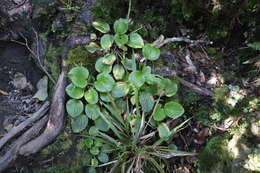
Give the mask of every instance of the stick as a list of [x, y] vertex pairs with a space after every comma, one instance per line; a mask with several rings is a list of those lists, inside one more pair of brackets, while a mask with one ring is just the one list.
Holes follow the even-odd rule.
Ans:
[[188, 38], [184, 37], [175, 37], [163, 39], [162, 40], [163, 36], [160, 36], [159, 39], [161, 40], [156, 40], [153, 44], [155, 47], [159, 48], [165, 45], [166, 44], [173, 42], [184, 42], [196, 45], [201, 44], [213, 44], [213, 42], [212, 41], [198, 40], [192, 40]]
[[0, 149], [12, 138], [17, 135], [17, 134], [23, 130], [28, 126], [42, 117], [47, 111], [49, 106], [49, 102], [47, 101], [46, 101], [39, 110], [35, 113], [29, 118], [17, 126], [11, 129], [11, 131], [5, 135], [5, 136], [0, 139]]

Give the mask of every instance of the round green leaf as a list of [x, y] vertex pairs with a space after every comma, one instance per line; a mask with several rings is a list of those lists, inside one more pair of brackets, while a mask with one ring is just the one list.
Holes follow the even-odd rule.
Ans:
[[97, 167], [98, 165], [98, 160], [96, 158], [92, 158], [91, 161], [91, 166], [93, 167]]
[[162, 123], [158, 126], [158, 129], [160, 138], [166, 138], [170, 137], [171, 133], [167, 125], [168, 124]]
[[103, 59], [102, 63], [107, 65], [111, 65], [115, 62], [116, 58], [115, 54], [108, 54], [104, 56]]
[[178, 89], [177, 83], [170, 80], [171, 79], [166, 78], [164, 79], [162, 79], [162, 84], [164, 91], [165, 89], [165, 94], [167, 97], [171, 97], [177, 93]]
[[114, 98], [118, 98], [123, 97], [127, 95], [130, 89], [127, 83], [123, 82], [117, 82], [113, 89], [112, 88], [112, 93], [111, 93]]
[[95, 120], [95, 126], [101, 131], [107, 132], [109, 130], [109, 126], [100, 116], [99, 118]]
[[82, 113], [83, 111], [84, 110], [82, 101], [73, 99], [70, 99], [66, 104], [66, 109], [68, 113], [71, 117], [76, 117]]
[[113, 78], [113, 77], [108, 74], [104, 73], [106, 74], [103, 73], [101, 75], [100, 73], [97, 77], [97, 79], [95, 83], [94, 84], [95, 88], [100, 92], [108, 92], [112, 90], [115, 84], [115, 82]]
[[145, 92], [141, 92], [139, 96], [139, 101], [141, 105], [143, 111], [145, 112], [149, 112], [153, 109], [154, 103], [155, 102], [153, 97], [151, 93]]
[[94, 146], [98, 147], [102, 147], [103, 145], [103, 144], [100, 140], [96, 139], [94, 143]]
[[102, 48], [105, 49], [109, 49], [112, 45], [114, 41], [114, 40], [113, 36], [109, 34], [106, 34], [102, 36], [100, 42]]
[[116, 34], [115, 37], [115, 43], [120, 47], [127, 43], [128, 41], [128, 35], [124, 34]]
[[102, 101], [107, 102], [111, 102], [110, 98], [107, 93], [100, 93], [100, 97]]
[[89, 131], [89, 135], [93, 136], [97, 136], [99, 132], [98, 128], [94, 126], [93, 126], [91, 127], [90, 127]]
[[89, 71], [84, 67], [78, 66], [80, 67], [76, 67], [72, 68], [68, 74], [69, 79], [71, 80], [74, 85], [81, 88], [85, 88], [87, 85], [87, 80], [89, 75]]
[[100, 151], [98, 147], [93, 147], [90, 149], [90, 153], [93, 155], [97, 155], [101, 152]]
[[175, 119], [181, 116], [181, 114], [182, 116], [184, 112], [184, 108], [179, 103], [172, 101], [167, 103], [166, 103], [164, 107], [165, 114], [169, 117], [170, 117], [174, 119]]
[[145, 77], [141, 71], [134, 71], [130, 73], [129, 78], [128, 80], [133, 84], [138, 87], [141, 87], [145, 82]]
[[106, 33], [110, 31], [110, 27], [109, 24], [106, 23], [101, 21], [94, 21], [93, 23], [92, 21], [92, 26], [99, 31], [103, 33]]
[[85, 107], [85, 112], [88, 117], [93, 120], [96, 120], [99, 116], [100, 109], [98, 105], [92, 104], [87, 104]]
[[144, 45], [143, 39], [142, 39], [141, 35], [138, 35], [140, 34], [133, 32], [135, 33], [131, 33], [129, 37], [130, 37], [129, 40], [130, 41], [126, 44], [130, 47], [135, 48], [142, 48]]
[[156, 107], [155, 111], [153, 115], [153, 119], [157, 121], [161, 121], [165, 119], [166, 117], [166, 115], [163, 108], [161, 108], [161, 104], [158, 104]]
[[113, 71], [113, 75], [116, 80], [120, 80], [123, 79], [125, 72], [124, 67], [122, 65], [116, 64], [115, 66], [114, 64]]
[[153, 60], [157, 60], [159, 58], [160, 54], [160, 49], [158, 48], [153, 47], [152, 44], [148, 44], [144, 45], [144, 46], [142, 50], [143, 56], [147, 59], [153, 61]]
[[87, 139], [84, 139], [84, 146], [88, 147], [86, 148], [91, 148], [92, 147], [94, 143], [93, 139], [89, 138], [85, 138]]
[[119, 19], [114, 22], [114, 31], [119, 34], [123, 34], [127, 32], [128, 28], [128, 19], [123, 19], [121, 18]]
[[104, 58], [102, 58], [104, 57], [100, 58], [96, 61], [95, 66], [96, 71], [100, 73], [110, 73], [112, 70], [112, 66], [104, 64], [103, 62]]
[[101, 152], [106, 153], [112, 153], [113, 149], [110, 145], [106, 144], [104, 144], [101, 149]]
[[109, 158], [107, 154], [105, 153], [100, 153], [98, 156], [98, 160], [102, 163], [107, 163], [109, 160]]
[[85, 93], [84, 97], [87, 102], [91, 104], [96, 104], [98, 101], [98, 94], [95, 89], [91, 88]]
[[81, 88], [77, 87], [72, 83], [70, 84], [66, 87], [66, 92], [71, 98], [78, 99], [82, 98], [84, 94], [84, 90]]
[[82, 131], [87, 127], [88, 123], [88, 119], [86, 115], [82, 114], [76, 117], [77, 118], [72, 119], [71, 124], [72, 129], [74, 133], [78, 133]]

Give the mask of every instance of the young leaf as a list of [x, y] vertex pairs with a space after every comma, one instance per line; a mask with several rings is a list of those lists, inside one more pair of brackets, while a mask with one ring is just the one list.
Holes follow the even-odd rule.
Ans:
[[89, 75], [89, 71], [84, 67], [78, 66], [80, 67], [76, 67], [72, 68], [68, 74], [68, 78], [71, 80], [74, 85], [81, 88], [85, 88], [87, 85], [87, 80]]
[[160, 55], [160, 49], [158, 48], [153, 47], [152, 44], [148, 44], [144, 45], [144, 46], [142, 50], [143, 56], [147, 59], [153, 61], [158, 59]]
[[114, 98], [118, 98], [123, 97], [127, 95], [130, 89], [127, 83], [123, 82], [117, 82], [113, 89], [112, 88], [112, 93], [111, 93]]
[[106, 23], [101, 21], [94, 21], [92, 24], [93, 27], [99, 31], [103, 33], [106, 33], [110, 31], [110, 27], [109, 24]]
[[114, 41], [114, 40], [113, 36], [109, 34], [106, 34], [102, 36], [100, 42], [102, 48], [105, 49], [109, 49], [112, 45]]
[[119, 34], [123, 34], [127, 32], [128, 28], [128, 19], [123, 19], [121, 18], [119, 19], [114, 22], [114, 31]]
[[113, 78], [113, 76], [112, 78], [109, 74], [103, 73], [101, 75], [100, 73], [97, 77], [97, 81], [94, 84], [95, 88], [100, 92], [108, 92], [112, 90], [115, 84], [115, 82]]
[[102, 163], [107, 163], [109, 160], [109, 158], [107, 154], [105, 153], [100, 153], [98, 156], [98, 160]]
[[84, 108], [83, 109], [83, 105], [82, 101], [73, 99], [70, 99], [66, 104], [66, 109], [68, 113], [71, 117], [76, 117], [82, 113]]
[[100, 58], [96, 61], [95, 66], [96, 71], [100, 73], [110, 73], [112, 70], [112, 66], [104, 64], [103, 62], [104, 58], [102, 58], [104, 57]]
[[115, 62], [116, 58], [115, 54], [106, 54], [103, 58], [103, 62], [102, 60], [103, 64], [110, 65], [111, 65]]
[[91, 148], [92, 147], [94, 143], [93, 139], [89, 138], [86, 138], [84, 141], [84, 146], [88, 147], [86, 148]]
[[158, 129], [160, 138], [168, 138], [171, 134], [169, 129], [167, 125], [168, 124], [162, 123], [158, 126]]
[[124, 67], [121, 65], [116, 64], [115, 66], [114, 64], [113, 71], [113, 75], [116, 80], [122, 80], [124, 76], [125, 72]]
[[90, 149], [90, 153], [93, 155], [98, 155], [100, 151], [98, 147], [93, 147]]
[[120, 47], [127, 43], [128, 41], [128, 35], [124, 34], [116, 34], [115, 37], [115, 43]]
[[166, 103], [164, 107], [165, 114], [169, 117], [170, 117], [174, 119], [175, 119], [181, 116], [181, 114], [182, 116], [184, 112], [184, 108], [179, 103], [172, 101], [167, 103]]
[[130, 41], [126, 44], [130, 47], [135, 48], [142, 48], [144, 45], [143, 39], [142, 39], [141, 35], [138, 35], [140, 34], [133, 32], [135, 33], [131, 33], [129, 37], [130, 37], [129, 40]]
[[77, 118], [72, 119], [71, 124], [72, 129], [74, 133], [78, 133], [82, 131], [87, 127], [88, 123], [88, 119], [86, 115], [82, 114], [76, 117]]
[[84, 94], [84, 90], [81, 88], [77, 87], [72, 83], [70, 84], [66, 87], [66, 92], [71, 98], [78, 99], [82, 98]]
[[[98, 160], [96, 158], [92, 158], [91, 161], [91, 166], [93, 167], [97, 167], [98, 165]], [[94, 152], [93, 150], [92, 152]]]
[[157, 121], [161, 121], [165, 119], [166, 117], [166, 113], [165, 115], [164, 109], [163, 109], [161, 104], [158, 104], [155, 109], [155, 111], [153, 115], [153, 119]]
[[138, 87], [141, 87], [145, 82], [145, 77], [141, 71], [134, 71], [130, 73], [129, 78], [128, 80], [133, 84]]
[[93, 120], [95, 120], [99, 117], [99, 113], [100, 109], [98, 105], [92, 104], [87, 104], [85, 107], [85, 112], [88, 117]]
[[98, 94], [95, 89], [91, 88], [85, 93], [84, 97], [87, 102], [91, 104], [96, 104], [98, 101]]
[[153, 109], [154, 103], [155, 102], [153, 97], [151, 93], [145, 92], [141, 92], [139, 97], [139, 101], [141, 105], [143, 111], [145, 112], [149, 112]]
[[95, 127], [96, 127], [101, 131], [107, 132], [109, 130], [109, 126], [108, 125], [103, 119], [99, 117], [99, 118], [95, 120]]

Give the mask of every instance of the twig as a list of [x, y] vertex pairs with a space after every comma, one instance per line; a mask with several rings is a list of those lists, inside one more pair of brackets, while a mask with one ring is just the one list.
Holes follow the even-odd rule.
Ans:
[[175, 37], [163, 39], [162, 38], [162, 36], [161, 36], [158, 38], [162, 40], [158, 40], [160, 41], [156, 40], [153, 44], [155, 47], [159, 48], [165, 45], [166, 44], [173, 42], [184, 42], [196, 45], [201, 44], [213, 44], [213, 42], [212, 41], [198, 40], [192, 40], [188, 38], [184, 37]]
[[127, 19], [131, 18], [130, 17], [131, 7], [131, 0], [129, 0], [129, 4], [128, 8]]
[[0, 139], [0, 149], [12, 138], [27, 127], [28, 126], [39, 119], [48, 111], [49, 103], [50, 102], [46, 101], [39, 110], [35, 113], [29, 118], [17, 126], [11, 129], [11, 131], [4, 136], [4, 137]]

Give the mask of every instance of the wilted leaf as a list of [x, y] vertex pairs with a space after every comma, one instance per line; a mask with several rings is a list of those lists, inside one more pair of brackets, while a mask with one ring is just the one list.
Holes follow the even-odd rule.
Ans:
[[103, 62], [102, 60], [103, 64], [109, 65], [111, 65], [116, 61], [116, 57], [115, 54], [106, 54], [103, 58]]
[[96, 61], [95, 66], [96, 71], [98, 71], [100, 73], [110, 73], [112, 70], [112, 66], [104, 64], [103, 62], [104, 58], [102, 58], [104, 57], [100, 58]]
[[116, 80], [120, 80], [123, 79], [125, 72], [124, 67], [122, 65], [116, 64], [115, 66], [114, 64], [113, 71], [113, 75]]
[[40, 100], [41, 101], [45, 101], [47, 99], [48, 95], [48, 78], [49, 77], [45, 76], [43, 78], [38, 81], [37, 86], [37, 91], [35, 95], [34, 94], [33, 98], [36, 98]]
[[90, 45], [85, 46], [87, 50], [91, 53], [97, 52], [96, 51], [101, 49], [99, 45], [98, 46], [95, 42], [91, 42], [91, 43], [88, 44]]
[[66, 103], [66, 109], [68, 113], [71, 117], [76, 117], [82, 113], [84, 109], [83, 107], [83, 103], [79, 100], [71, 99]]

